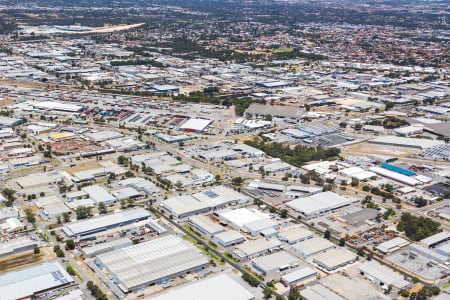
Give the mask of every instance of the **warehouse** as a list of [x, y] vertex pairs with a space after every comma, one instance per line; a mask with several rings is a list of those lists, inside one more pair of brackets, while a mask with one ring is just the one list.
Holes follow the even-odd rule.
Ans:
[[120, 226], [133, 223], [142, 220], [149, 218], [152, 215], [143, 208], [137, 208], [130, 210], [122, 211], [117, 213], [106, 215], [101, 216], [89, 219], [77, 221], [66, 225], [63, 228], [64, 233], [69, 237], [83, 236], [103, 231]]
[[50, 111], [59, 111], [76, 113], [81, 111], [83, 107], [78, 105], [73, 104], [56, 102], [52, 101], [45, 101], [38, 103], [34, 104], [34, 107], [41, 110]]
[[209, 203], [202, 202], [198, 200], [192, 196], [188, 195], [181, 196], [175, 197], [162, 201], [160, 205], [172, 215], [179, 220], [181, 220], [191, 216], [203, 213], [207, 213], [212, 209]]
[[59, 262], [45, 262], [44, 263], [5, 273], [0, 275], [0, 298], [3, 300], [9, 300], [34, 298], [40, 293], [46, 292], [72, 284], [74, 281]]
[[438, 145], [444, 144], [443, 141], [424, 139], [409, 138], [403, 137], [383, 136], [370, 140], [369, 143], [384, 145], [402, 147], [425, 149]]
[[340, 217], [346, 224], [353, 226], [360, 226], [365, 224], [369, 221], [375, 219], [378, 215], [378, 210], [370, 208], [366, 208], [359, 210]]
[[125, 187], [123, 188], [111, 191], [111, 195], [112, 195], [119, 201], [130, 199], [134, 199], [139, 198], [142, 196], [141, 193], [132, 187]]
[[240, 260], [245, 258], [250, 259], [273, 251], [280, 250], [282, 246], [281, 242], [276, 239], [267, 240], [263, 238], [260, 238], [256, 240], [247, 241], [241, 245], [235, 248], [234, 253]]
[[226, 274], [221, 274], [216, 276], [203, 279], [187, 285], [172, 289], [166, 293], [156, 296], [144, 299], [146, 300], [163, 300], [186, 299], [208, 300], [212, 299], [217, 300], [256, 300], [255, 296], [251, 294], [248, 290]]
[[364, 180], [366, 180], [373, 177], [376, 177], [376, 174], [372, 172], [368, 171], [365, 170], [359, 167], [348, 167], [350, 168], [346, 168], [339, 171], [341, 175], [343, 175], [351, 178], [355, 178], [361, 181]]
[[113, 139], [120, 138], [124, 136], [118, 132], [110, 130], [105, 130], [107, 131], [98, 131], [87, 133], [85, 135], [87, 138], [95, 142], [100, 142]]
[[16, 182], [21, 188], [25, 189], [37, 187], [41, 186], [45, 186], [62, 182], [63, 178], [62, 177], [59, 173], [55, 172], [51, 173], [47, 173], [31, 174], [21, 177], [16, 180]]
[[12, 118], [8, 117], [0, 116], [0, 127], [13, 127], [19, 125], [23, 123], [23, 120], [21, 119]]
[[227, 230], [225, 231], [215, 235], [214, 237], [214, 241], [215, 241], [219, 244], [224, 247], [228, 247], [244, 242], [245, 240], [244, 236], [238, 232], [233, 230]]
[[331, 249], [336, 247], [334, 246], [337, 246], [331, 242], [330, 241], [320, 237], [313, 237], [315, 238], [308, 239], [293, 245], [293, 251], [298, 254], [305, 258]]
[[137, 177], [133, 177], [135, 178], [131, 178], [125, 179], [119, 182], [120, 185], [126, 187], [132, 187], [139, 191], [143, 192], [149, 195], [157, 194], [161, 193], [162, 189], [158, 187], [152, 182], [143, 178]]
[[291, 245], [314, 237], [314, 233], [307, 229], [303, 227], [290, 227], [286, 230], [284, 230], [280, 232], [277, 236], [280, 240], [286, 242]]
[[324, 286], [320, 284], [315, 284], [317, 285], [309, 286], [305, 289], [301, 291], [301, 295], [307, 299], [310, 300], [345, 300], [345, 299], [334, 292], [330, 290]]
[[418, 254], [429, 259], [438, 263], [444, 264], [448, 263], [450, 259], [447, 255], [443, 255], [430, 249], [417, 244], [412, 244], [409, 246], [409, 250], [411, 254], [416, 255]]
[[98, 205], [98, 203], [102, 202], [107, 205], [114, 204], [112, 203], [116, 202], [116, 198], [112, 195], [103, 187], [99, 185], [90, 185], [92, 186], [87, 186], [82, 188], [82, 190], [88, 194], [90, 199], [94, 200]]
[[367, 261], [358, 267], [358, 271], [364, 276], [376, 284], [381, 286], [385, 289], [389, 289], [388, 288], [390, 284], [398, 290], [406, 288], [409, 284], [408, 280], [407, 282], [401, 274], [393, 272], [391, 269], [373, 261]]
[[252, 260], [252, 266], [258, 271], [264, 275], [266, 281], [270, 281], [275, 279], [279, 279], [280, 273], [294, 267], [298, 266], [299, 259], [291, 255], [285, 251], [280, 251], [275, 253], [259, 257]]
[[96, 263], [104, 267], [111, 277], [119, 282], [118, 287], [124, 292], [136, 291], [154, 283], [161, 283], [188, 273], [200, 271], [208, 267], [209, 263], [207, 259], [198, 248], [177, 236], [170, 235], [134, 245], [97, 256]]
[[278, 222], [271, 219], [269, 215], [260, 211], [256, 209], [239, 208], [234, 210], [222, 212], [218, 212], [217, 214], [221, 222], [221, 223], [229, 225], [237, 230], [241, 230], [248, 233], [254, 235], [258, 234], [263, 231], [269, 229], [273, 229], [279, 226]]
[[381, 167], [391, 171], [397, 172], [397, 173], [408, 176], [413, 176], [417, 174], [414, 172], [398, 166], [386, 163], [384, 163], [380, 165]]
[[327, 271], [331, 272], [337, 269], [345, 266], [354, 262], [358, 260], [358, 256], [355, 254], [341, 248], [335, 248], [317, 255], [313, 258], [313, 262]]
[[193, 118], [187, 121], [182, 125], [178, 128], [181, 130], [187, 132], [195, 132], [200, 133], [206, 130], [208, 126], [212, 123], [212, 121], [207, 119]]
[[439, 233], [438, 233], [427, 238], [421, 240], [420, 242], [425, 245], [429, 248], [433, 248], [437, 246], [442, 243], [444, 243], [450, 240], [450, 233], [447, 231], [443, 231]]
[[209, 238], [210, 238], [220, 233], [225, 231], [225, 228], [223, 227], [219, 224], [212, 221], [209, 217], [203, 215], [199, 215], [197, 216], [193, 216], [189, 217], [189, 223], [194, 229], [195, 230]]
[[328, 191], [301, 198], [296, 199], [287, 203], [288, 207], [309, 217], [319, 215], [330, 212], [334, 210], [351, 204], [353, 202], [349, 199], [341, 196], [331, 191]]
[[389, 254], [398, 250], [410, 244], [410, 242], [400, 237], [395, 238], [380, 244], [376, 247], [377, 250], [384, 254]]
[[391, 179], [401, 183], [406, 184], [410, 186], [415, 186], [421, 184], [421, 182], [420, 181], [408, 176], [404, 175], [379, 167], [371, 167], [370, 170], [371, 171], [377, 174]]
[[265, 155], [266, 154], [262, 151], [254, 147], [250, 146], [246, 144], [234, 144], [232, 148], [233, 150], [241, 153], [247, 156], [248, 157], [260, 157]]
[[34, 241], [27, 237], [22, 237], [24, 238], [19, 238], [11, 239], [6, 242], [0, 242], [0, 257], [8, 256], [14, 254], [18, 254], [22, 252], [33, 250], [36, 245], [37, 245], [37, 241]]
[[119, 249], [133, 245], [133, 242], [128, 238], [119, 238], [121, 239], [114, 240], [104, 243], [97, 244], [89, 247], [86, 247], [82, 248], [82, 252], [85, 257], [95, 257], [100, 254], [109, 252], [114, 250]]
[[183, 219], [190, 216], [211, 211], [212, 210], [223, 208], [229, 205], [240, 204], [246, 203], [250, 201], [249, 197], [244, 195], [225, 186], [217, 186], [192, 195], [185, 195], [171, 198], [161, 202], [161, 206], [168, 211], [179, 220]]
[[317, 274], [317, 271], [309, 267], [304, 267], [290, 273], [284, 274], [286, 275], [281, 276], [281, 282], [284, 286], [288, 287], [293, 285], [297, 286], [301, 284], [303, 284], [307, 281], [311, 281], [316, 278]]

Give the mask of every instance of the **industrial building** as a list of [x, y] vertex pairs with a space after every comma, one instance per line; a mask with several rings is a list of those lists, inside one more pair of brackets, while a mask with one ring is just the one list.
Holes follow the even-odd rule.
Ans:
[[400, 237], [396, 237], [396, 238], [390, 240], [382, 243], [377, 246], [376, 249], [382, 253], [386, 255], [396, 251], [410, 244], [410, 242]]
[[214, 236], [214, 241], [215, 241], [219, 244], [224, 247], [228, 247], [241, 243], [245, 241], [245, 237], [243, 235], [236, 231], [232, 230], [226, 230], [226, 231], [219, 233]]
[[256, 300], [255, 296], [248, 291], [247, 288], [242, 286], [232, 278], [226, 274], [221, 274], [216, 276], [200, 280], [190, 284], [173, 289], [166, 293], [145, 299], [146, 300], [163, 300], [186, 299], [208, 300], [212, 299], [217, 300]]
[[95, 260], [96, 264], [102, 267], [119, 283], [118, 287], [125, 293], [138, 290], [155, 283], [164, 282], [187, 273], [201, 271], [209, 266], [209, 262], [199, 249], [177, 236], [169, 235], [99, 255]]
[[205, 119], [196, 118], [192, 118], [187, 121], [182, 125], [178, 128], [181, 130], [187, 132], [194, 132], [201, 133], [206, 130], [206, 129], [212, 122], [211, 120]]
[[277, 237], [282, 241], [286, 242], [291, 245], [314, 237], [314, 233], [304, 227], [298, 226], [292, 226], [278, 233]]
[[221, 222], [221, 223], [229, 225], [237, 230], [241, 230], [250, 234], [255, 235], [262, 233], [267, 230], [270, 230], [276, 234], [274, 229], [279, 226], [279, 223], [271, 219], [269, 214], [264, 213], [256, 209], [239, 208], [239, 209], [221, 212], [217, 212], [216, 214]]
[[450, 232], [446, 231], [441, 231], [443, 232], [438, 233], [427, 238], [421, 240], [420, 242], [429, 248], [434, 248], [440, 244], [444, 243], [450, 240]]
[[281, 272], [288, 270], [295, 267], [299, 265], [299, 259], [291, 255], [285, 251], [280, 251], [275, 253], [259, 257], [252, 260], [252, 266], [258, 271], [265, 276], [265, 280], [268, 281], [275, 279], [279, 279]]
[[345, 266], [354, 262], [358, 260], [358, 256], [357, 255], [346, 250], [341, 248], [335, 248], [317, 255], [313, 258], [313, 262], [317, 264], [320, 267], [330, 272]]
[[197, 216], [193, 216], [189, 217], [189, 223], [194, 229], [195, 230], [201, 234], [209, 238], [210, 238], [220, 233], [225, 231], [225, 228], [219, 224], [213, 221], [208, 217], [203, 215], [199, 215]]
[[424, 139], [409, 138], [405, 137], [386, 136], [382, 136], [376, 138], [369, 141], [369, 143], [384, 145], [402, 147], [422, 149], [426, 149], [434, 146], [444, 144], [443, 141]]
[[5, 273], [0, 275], [0, 299], [3, 300], [30, 299], [35, 299], [39, 294], [60, 288], [72, 284], [74, 281], [59, 262], [54, 261], [52, 262], [44, 262], [44, 263]]
[[113, 204], [117, 199], [111, 194], [103, 187], [99, 185], [90, 185], [92, 186], [87, 186], [82, 188], [82, 190], [88, 194], [90, 199], [94, 200], [97, 204], [101, 202], [102, 202], [107, 205]]
[[359, 273], [364, 276], [376, 284], [381, 286], [385, 289], [389, 289], [388, 288], [390, 284], [398, 290], [406, 288], [409, 284], [408, 280], [407, 282], [404, 278], [401, 274], [393, 272], [390, 268], [373, 261], [368, 261], [361, 264], [358, 268]]
[[378, 167], [372, 167], [368, 169], [377, 174], [407, 185], [411, 186], [415, 186], [421, 184], [421, 182], [413, 177], [407, 176], [384, 168]]
[[331, 249], [336, 247], [336, 245], [331, 242], [330, 241], [320, 237], [314, 237], [297, 243], [293, 245], [293, 251], [298, 254], [305, 258]]
[[351, 204], [353, 202], [349, 199], [341, 196], [331, 191], [327, 191], [302, 198], [299, 198], [291, 201], [286, 204], [288, 207], [306, 216], [310, 217], [330, 212], [334, 210]]
[[96, 244], [92, 246], [82, 248], [82, 252], [85, 257], [95, 257], [100, 254], [109, 252], [114, 250], [119, 249], [130, 246], [134, 243], [128, 238], [121, 238], [115, 240], [104, 243]]
[[149, 212], [142, 208], [137, 208], [135, 209], [122, 211], [117, 213], [110, 214], [84, 220], [77, 221], [69, 224], [63, 227], [63, 231], [68, 237], [72, 237], [83, 236], [103, 231], [120, 226], [133, 223], [142, 220], [149, 218], [151, 215]]
[[6, 242], [0, 242], [0, 257], [2, 257], [20, 253], [23, 252], [33, 250], [36, 245], [37, 245], [37, 241], [31, 240], [30, 238], [26, 237], [21, 237], [23, 238], [19, 238], [11, 239]]
[[309, 286], [305, 289], [301, 291], [301, 295], [307, 299], [310, 300], [345, 300], [345, 298], [344, 298], [332, 291], [320, 284], [315, 284], [317, 285]]
[[317, 271], [309, 267], [304, 267], [299, 269], [281, 276], [281, 283], [287, 287], [294, 285], [296, 286], [312, 280], [317, 278]]
[[233, 253], [240, 259], [250, 259], [271, 252], [269, 253], [282, 249], [282, 243], [276, 239], [272, 239], [268, 240], [264, 238], [259, 238], [259, 239], [248, 241], [236, 247]]
[[192, 195], [185, 195], [171, 198], [161, 202], [161, 206], [169, 212], [179, 220], [195, 215], [223, 208], [228, 205], [248, 203], [251, 198], [224, 186], [217, 186]]
[[353, 226], [360, 226], [367, 223], [367, 222], [376, 218], [379, 212], [375, 209], [369, 208], [366, 208], [359, 210], [340, 217], [339, 219], [341, 219], [347, 224]]

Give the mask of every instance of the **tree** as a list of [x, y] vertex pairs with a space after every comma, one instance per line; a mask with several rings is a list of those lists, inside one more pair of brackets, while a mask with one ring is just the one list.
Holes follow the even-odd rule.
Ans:
[[34, 223], [36, 220], [34, 212], [29, 208], [26, 208], [25, 211], [27, 221], [31, 223]]
[[67, 249], [72, 250], [76, 249], [75, 248], [75, 244], [74, 240], [70, 239], [66, 240], [66, 245]]
[[280, 213], [280, 217], [283, 218], [287, 218], [288, 214], [288, 213], [287, 209], [281, 209]]
[[61, 224], [62, 222], [61, 215], [59, 215], [56, 217], [57, 223], [57, 224]]
[[242, 177], [238, 176], [240, 177], [236, 177], [232, 178], [232, 184], [236, 186], [240, 186], [243, 182], [244, 181]]
[[266, 285], [264, 289], [263, 290], [263, 294], [265, 299], [269, 299], [271, 297], [272, 293], [272, 289], [270, 287]]
[[98, 208], [99, 214], [106, 214], [107, 212], [107, 208], [104, 202], [102, 201], [98, 203]]
[[86, 219], [89, 215], [89, 209], [85, 206], [80, 206], [76, 208], [76, 212], [77, 220], [84, 219]]
[[441, 231], [440, 227], [442, 227], [440, 223], [428, 218], [421, 216], [415, 216], [410, 213], [402, 213], [400, 220], [397, 225], [397, 231], [404, 232], [406, 236], [412, 240], [417, 241], [421, 240], [437, 233]]
[[351, 186], [355, 187], [359, 185], [359, 181], [358, 179], [353, 177], [351, 180]]
[[40, 248], [38, 246], [34, 246], [34, 250], [33, 248], [34, 254], [39, 254], [40, 252]]
[[174, 185], [179, 191], [183, 186], [182, 182], [178, 180]]
[[299, 288], [297, 286], [291, 285], [290, 288], [287, 298], [289, 300], [300, 300], [304, 298], [300, 295], [300, 293]]
[[326, 239], [330, 239], [331, 236], [331, 232], [328, 230], [327, 229], [324, 233], [324, 238]]
[[339, 246], [345, 246], [345, 242], [346, 242], [345, 238], [340, 238], [339, 242]]
[[76, 275], [76, 273], [74, 269], [71, 265], [68, 265], [66, 268], [67, 273], [71, 275], [72, 276]]
[[66, 212], [65, 211], [62, 215], [63, 221], [67, 223], [68, 222], [70, 222], [70, 214]]
[[346, 128], [347, 127], [347, 123], [345, 122], [340, 122], [339, 124], [340, 128]]
[[118, 158], [118, 163], [122, 165], [124, 165], [128, 164], [128, 158], [122, 155], [121, 154]]

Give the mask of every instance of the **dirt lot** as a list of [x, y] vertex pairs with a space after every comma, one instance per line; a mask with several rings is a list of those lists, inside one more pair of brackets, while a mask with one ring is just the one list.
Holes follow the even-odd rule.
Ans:
[[420, 150], [418, 149], [408, 148], [404, 148], [392, 146], [381, 145], [365, 143], [350, 145], [344, 148], [343, 152], [344, 156], [346, 154], [350, 155], [353, 154], [375, 154], [388, 156], [405, 157], [415, 154]]
[[42, 247], [40, 254], [37, 255], [33, 254], [33, 251], [29, 251], [14, 255], [4, 257], [0, 259], [0, 272], [4, 272], [9, 271], [20, 268], [30, 265], [35, 264], [42, 261], [57, 258], [50, 247]]

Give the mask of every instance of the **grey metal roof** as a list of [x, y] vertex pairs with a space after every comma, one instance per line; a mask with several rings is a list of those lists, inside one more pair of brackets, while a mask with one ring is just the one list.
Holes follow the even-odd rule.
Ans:
[[83, 235], [87, 233], [95, 230], [109, 227], [114, 226], [118, 226], [122, 223], [132, 222], [132, 221], [150, 217], [152, 215], [143, 208], [137, 208], [132, 210], [127, 210], [112, 214], [106, 215], [84, 220], [77, 221], [73, 223], [67, 225], [63, 227], [63, 231], [69, 236]]

